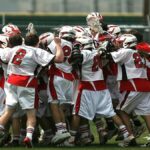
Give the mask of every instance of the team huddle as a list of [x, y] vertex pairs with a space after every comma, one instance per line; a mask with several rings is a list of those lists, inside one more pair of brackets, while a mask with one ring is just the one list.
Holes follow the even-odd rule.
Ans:
[[[145, 128], [141, 122], [139, 115], [143, 117], [147, 127], [148, 132], [150, 132], [150, 45], [143, 41], [143, 35], [134, 29], [123, 33], [118, 25], [108, 25], [104, 22], [103, 17], [99, 12], [91, 12], [86, 16], [87, 27], [77, 26], [62, 26], [58, 31], [58, 36], [50, 32], [44, 33], [39, 36], [33, 24], [29, 23], [27, 30], [27, 34], [23, 37], [21, 31], [16, 25], [12, 24], [5, 25], [2, 29], [3, 34], [0, 34], [0, 120], [0, 146], [25, 146], [31, 149], [35, 143], [44, 146], [63, 146], [70, 147], [82, 145], [90, 145], [94, 140], [94, 136], [90, 128], [90, 120], [95, 124], [99, 138], [100, 145], [104, 145], [115, 135], [117, 135], [116, 141], [119, 141], [118, 145], [122, 147], [133, 146], [138, 146], [136, 139], [144, 132]], [[150, 135], [148, 135], [146, 143], [141, 146], [150, 147]]]

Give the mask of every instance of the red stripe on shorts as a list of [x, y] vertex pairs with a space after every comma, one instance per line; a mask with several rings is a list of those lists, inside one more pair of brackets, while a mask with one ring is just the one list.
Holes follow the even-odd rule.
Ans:
[[75, 105], [75, 114], [78, 114], [80, 107], [81, 100], [82, 90], [80, 90], [78, 94], [77, 99]]
[[58, 99], [56, 90], [54, 84], [54, 75], [51, 75], [50, 77], [49, 84], [49, 88], [51, 95], [53, 99], [53, 100], [57, 100]]

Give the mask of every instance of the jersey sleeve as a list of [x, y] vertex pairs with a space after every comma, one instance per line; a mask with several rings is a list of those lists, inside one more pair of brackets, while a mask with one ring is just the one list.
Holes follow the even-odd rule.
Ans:
[[0, 50], [0, 58], [2, 62], [7, 63], [8, 63], [11, 58], [11, 57], [13, 53], [13, 49], [7, 48]]
[[130, 49], [122, 49], [124, 48], [117, 50], [119, 51], [112, 52], [110, 53], [115, 63], [119, 63], [120, 61], [120, 63], [125, 59], [128, 57]]
[[82, 64], [84, 64], [90, 59], [91, 55], [90, 56], [91, 52], [86, 50], [82, 50], [82, 52], [81, 52], [83, 56], [83, 60]]
[[42, 49], [38, 48], [37, 47], [37, 51], [36, 49], [33, 56], [33, 58], [39, 65], [44, 66], [48, 65], [54, 58], [56, 56]]
[[145, 61], [146, 67], [150, 68], [150, 59], [145, 59]]
[[48, 45], [48, 49], [49, 49], [51, 53], [55, 55], [56, 53], [56, 45], [54, 41], [53, 41]]

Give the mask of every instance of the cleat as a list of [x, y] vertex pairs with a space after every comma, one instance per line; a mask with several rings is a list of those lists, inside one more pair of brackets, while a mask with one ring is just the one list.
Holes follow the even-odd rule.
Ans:
[[137, 146], [137, 144], [134, 136], [132, 135], [129, 136], [121, 142], [118, 144], [118, 146], [123, 147], [136, 146]]
[[23, 141], [27, 148], [32, 148], [33, 146], [31, 139], [30, 139], [27, 137], [25, 137], [24, 141]]
[[71, 136], [71, 137], [67, 139], [62, 143], [58, 144], [57, 147], [74, 147], [75, 145], [75, 138]]
[[51, 142], [54, 144], [59, 144], [63, 142], [71, 136], [69, 132], [65, 131], [67, 132], [62, 132], [62, 133], [60, 132], [56, 132], [56, 133], [52, 139]]

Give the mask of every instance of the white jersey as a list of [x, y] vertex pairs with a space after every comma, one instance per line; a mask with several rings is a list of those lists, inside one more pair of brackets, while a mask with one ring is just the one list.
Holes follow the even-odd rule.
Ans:
[[82, 50], [83, 57], [82, 68], [81, 66], [82, 70], [82, 76], [81, 80], [84, 81], [93, 81], [104, 80], [102, 68], [101, 70], [101, 62], [100, 57], [97, 52], [97, 50], [90, 51], [88, 50]]
[[91, 32], [90, 28], [85, 28], [87, 32], [89, 37], [90, 37], [94, 40], [93, 47], [95, 48], [99, 47], [99, 33], [96, 33], [96, 35], [93, 35]]
[[[115, 62], [118, 63], [118, 71], [117, 80], [122, 80], [126, 78], [127, 79], [143, 78], [144, 79], [146, 78], [147, 80], [147, 74], [146, 69], [143, 63], [144, 62], [140, 55], [136, 50], [128, 49], [124, 49], [122, 48], [115, 52], [111, 52], [112, 57]], [[124, 77], [125, 76], [127, 77]]]
[[8, 74], [14, 74], [26, 76], [33, 76], [34, 74], [35, 68], [36, 70], [37, 65], [45, 66], [53, 60], [55, 55], [49, 53], [42, 49], [29, 46], [21, 45], [23, 46], [17, 46], [11, 49], [12, 50], [8, 53], [7, 58], [11, 59], [10, 60], [8, 66]]
[[95, 33], [97, 34], [94, 36], [92, 34], [90, 28], [85, 28], [87, 32], [93, 40], [98, 41], [99, 41], [99, 33]]
[[110, 94], [106, 86], [103, 75], [103, 72], [101, 68], [101, 60], [100, 56], [97, 51], [97, 50], [90, 51], [88, 50], [82, 50], [83, 58], [82, 66], [81, 68], [82, 72], [81, 76], [81, 80], [79, 83], [79, 89], [78, 94], [76, 97], [75, 103], [73, 111], [73, 114], [78, 114], [78, 115], [88, 119], [90, 120], [94, 120], [93, 119], [96, 114], [105, 116], [106, 117], [113, 117], [115, 114], [115, 112], [114, 112], [111, 99]]
[[[64, 57], [64, 62], [62, 63], [57, 64], [59, 63], [57, 63], [55, 64], [57, 68], [58, 68], [64, 72], [69, 73], [71, 73], [72, 69], [72, 65], [69, 63], [69, 59], [67, 59], [71, 56], [72, 48], [72, 43], [63, 39], [61, 39], [61, 46], [63, 50], [64, 55], [65, 59]], [[54, 41], [53, 40], [49, 46], [48, 44], [48, 47], [53, 54], [57, 53], [56, 52], [56, 45]]]
[[122, 91], [132, 91], [145, 92], [149, 92], [150, 90], [150, 80], [148, 80], [147, 73], [147, 69], [145, 63], [145, 62], [138, 52], [136, 50], [128, 49], [120, 49], [116, 52], [111, 52], [112, 57], [114, 61], [118, 64], [118, 68], [117, 79], [119, 82], [119, 89]]
[[[59, 100], [60, 104], [65, 103], [70, 103], [72, 98], [72, 94], [73, 84], [74, 77], [72, 73], [72, 66], [69, 62], [69, 59], [71, 55], [72, 49], [72, 43], [67, 41], [63, 39], [61, 39], [61, 45], [64, 55], [64, 62], [63, 62], [59, 64], [55, 63], [55, 65], [51, 66], [49, 69], [49, 77], [48, 90], [49, 102], [53, 102], [55, 100]], [[52, 41], [50, 45], [48, 47], [54, 55], [56, 52], [56, 45], [54, 41]]]

